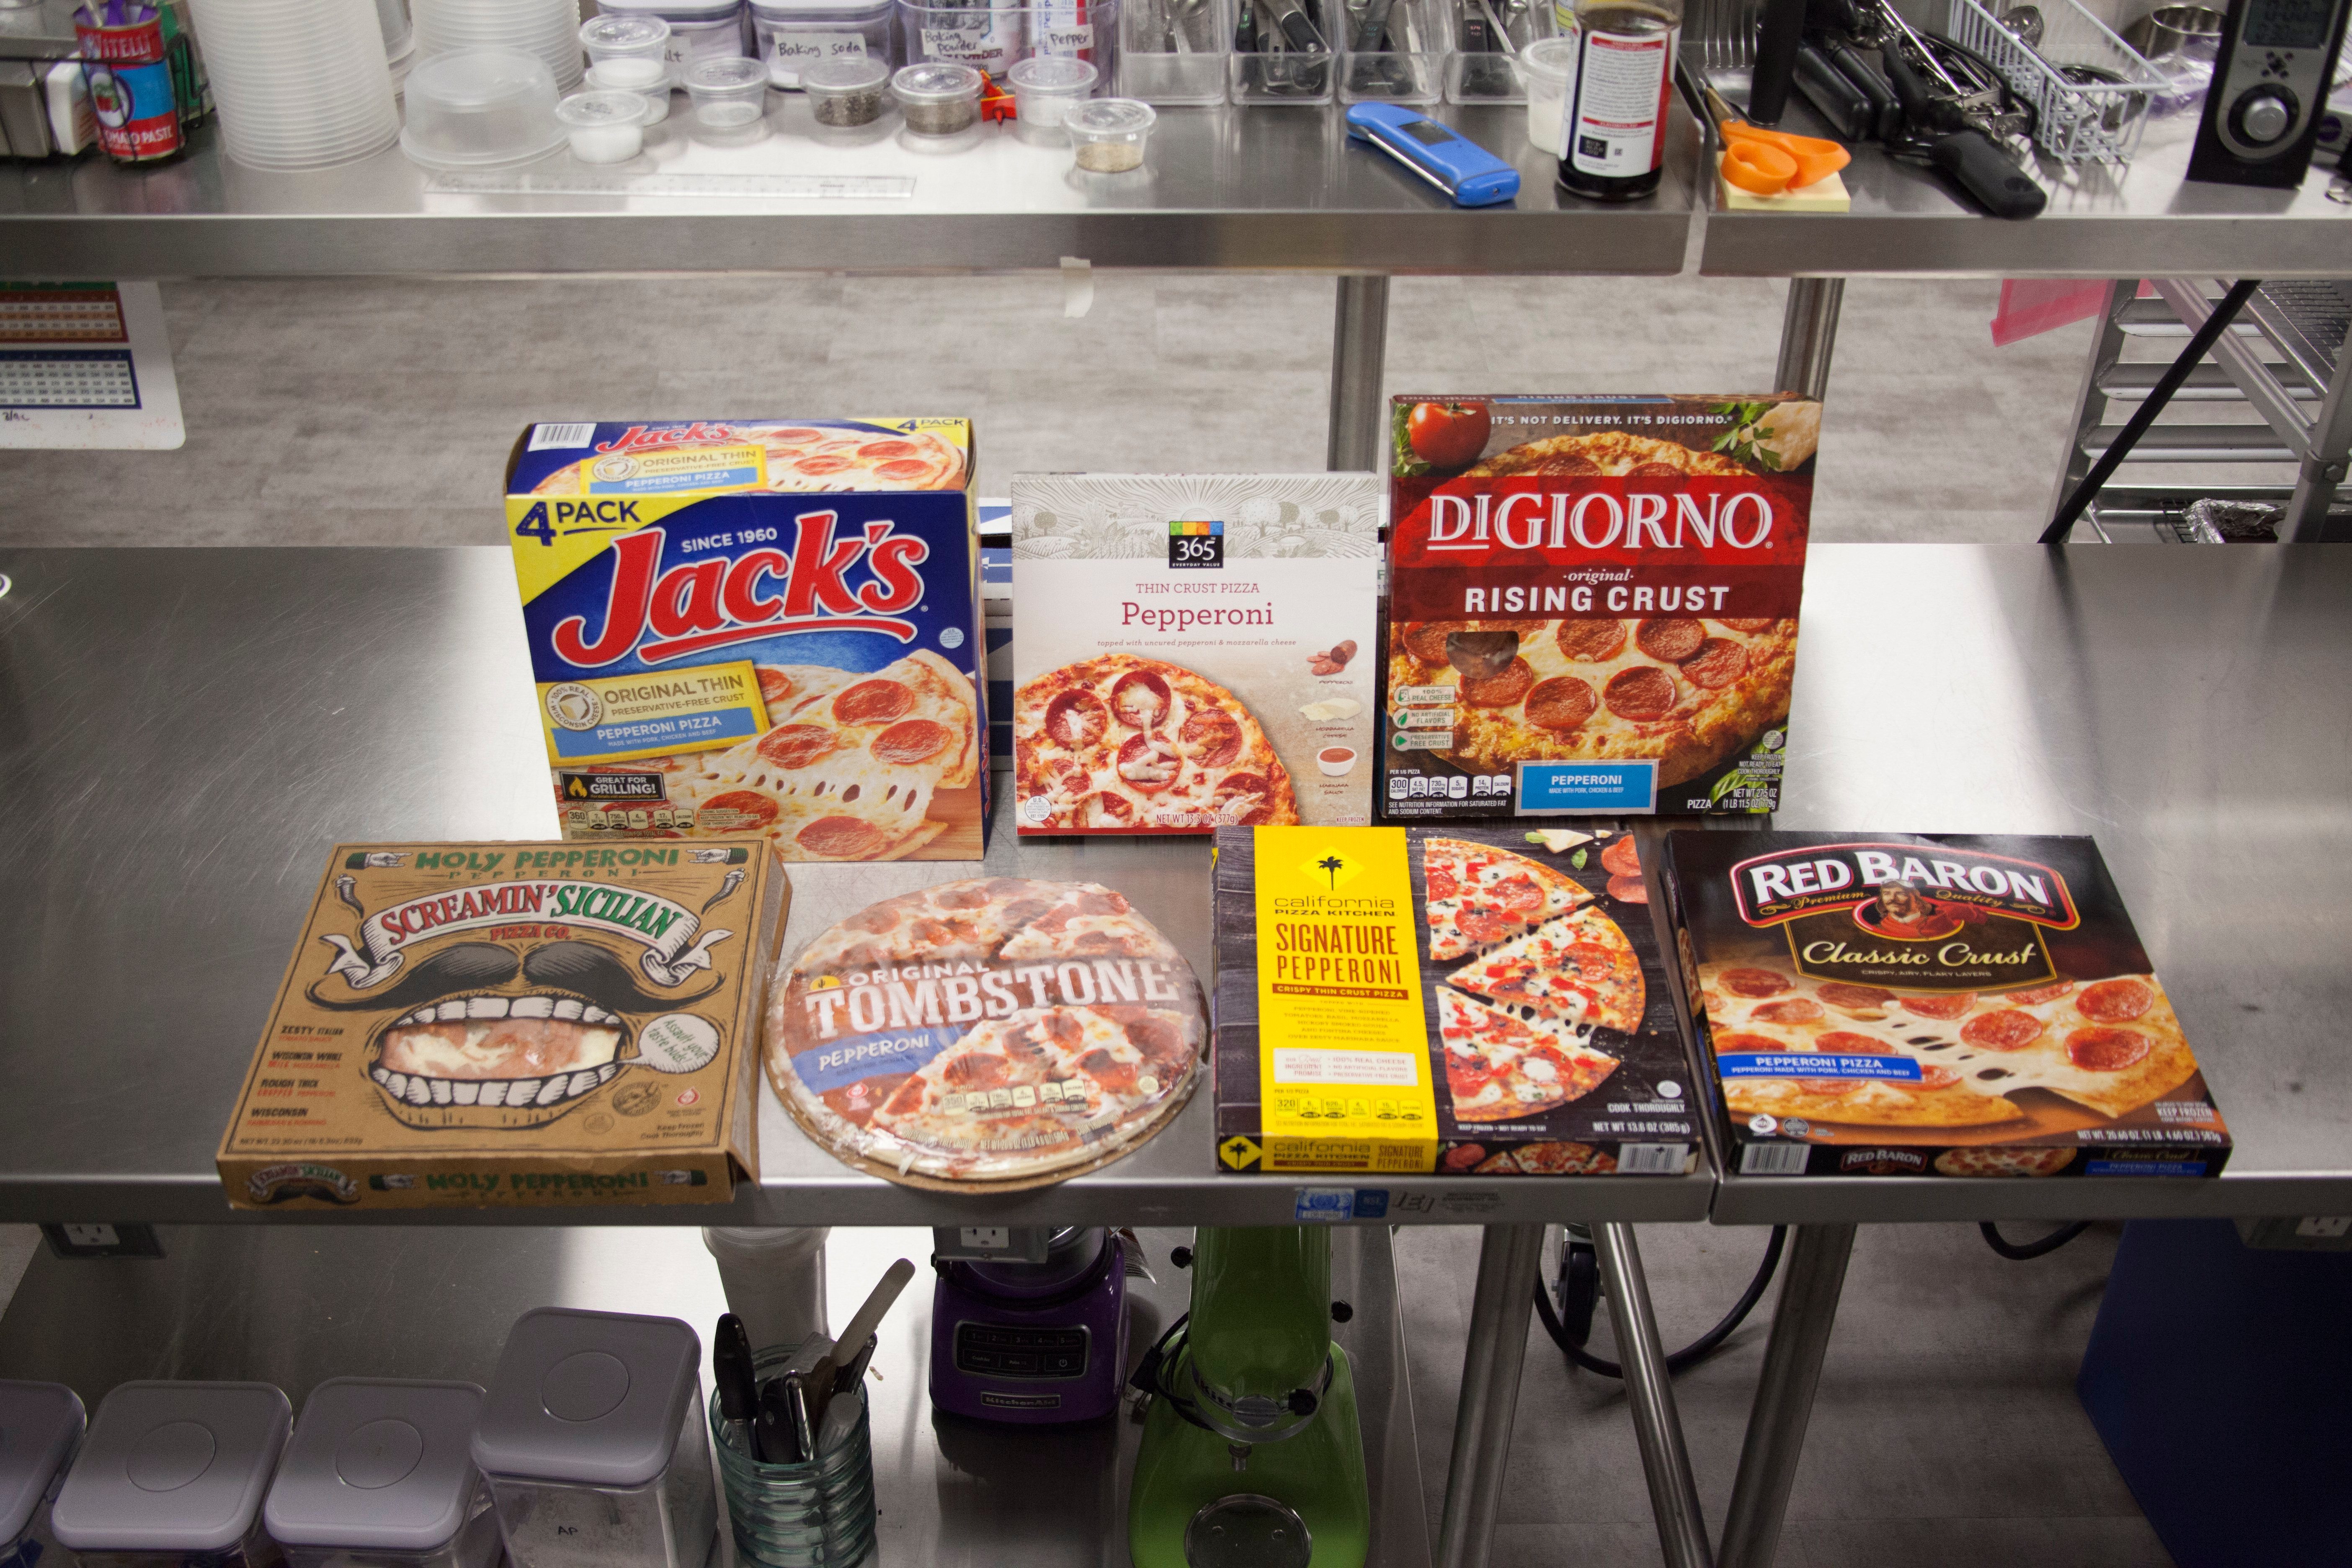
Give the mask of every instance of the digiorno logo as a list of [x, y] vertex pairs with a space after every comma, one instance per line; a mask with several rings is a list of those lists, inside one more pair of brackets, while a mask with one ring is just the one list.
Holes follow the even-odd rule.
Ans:
[[[891, 521], [868, 521], [858, 531], [841, 530], [837, 512], [825, 509], [794, 518], [791, 548], [759, 547], [730, 556], [714, 551], [674, 564], [666, 563], [667, 531], [656, 525], [612, 541], [613, 575], [601, 614], [565, 617], [551, 628], [552, 651], [576, 668], [603, 668], [634, 654], [647, 667], [784, 633], [848, 630], [877, 631], [909, 645], [919, 629], [904, 614], [921, 604], [926, 584], [918, 568], [929, 556], [929, 544], [919, 537], [899, 533]], [[866, 579], [853, 585], [852, 574], [863, 564]]]
[[1571, 489], [1548, 490], [1514, 488], [1467, 495], [1441, 489], [1429, 496], [1425, 548], [1429, 553], [1482, 554], [1491, 550], [1668, 552], [1724, 548], [1743, 552], [1768, 549], [1776, 527], [1773, 501], [1761, 490], [1734, 479], [1678, 475], [1672, 491], [1642, 488], [1642, 479], [1580, 479]]
[[[2062, 930], [2074, 928], [2079, 918], [2063, 878], [2048, 866], [2021, 859], [1927, 845], [1864, 842], [1794, 848], [1745, 860], [1732, 868], [1730, 876], [1740, 917], [1749, 926], [1775, 926], [1808, 913], [1856, 908], [1858, 921], [1874, 931], [1864, 905], [1874, 906], [1883, 925], [1906, 919], [1944, 925], [1943, 907], [1966, 907]], [[1890, 936], [1938, 935], [1924, 923], [1918, 931], [1884, 930]]]

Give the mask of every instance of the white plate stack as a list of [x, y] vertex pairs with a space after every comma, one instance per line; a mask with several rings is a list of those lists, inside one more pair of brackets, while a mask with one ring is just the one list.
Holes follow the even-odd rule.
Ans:
[[537, 55], [548, 64], [561, 94], [579, 89], [585, 71], [578, 32], [581, 23], [577, 0], [412, 0], [417, 58], [421, 59], [439, 54], [482, 49], [511, 49]]
[[217, 104], [226, 150], [236, 162], [257, 168], [289, 172], [320, 168], [366, 157], [391, 144], [401, 127], [375, 0], [192, 0], [194, 24]]

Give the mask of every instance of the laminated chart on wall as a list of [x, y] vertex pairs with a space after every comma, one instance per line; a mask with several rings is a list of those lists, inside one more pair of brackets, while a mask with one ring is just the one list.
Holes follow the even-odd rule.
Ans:
[[130, 449], [177, 449], [185, 439], [158, 287], [152, 283], [65, 283], [0, 280], [0, 447]]

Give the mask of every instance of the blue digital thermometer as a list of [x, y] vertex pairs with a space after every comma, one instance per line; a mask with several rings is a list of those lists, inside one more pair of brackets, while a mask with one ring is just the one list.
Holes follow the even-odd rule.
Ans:
[[1481, 146], [1413, 110], [1391, 103], [1362, 103], [1349, 108], [1345, 118], [1351, 137], [1369, 142], [1441, 190], [1457, 205], [1479, 206], [1513, 201], [1521, 185], [1517, 171]]

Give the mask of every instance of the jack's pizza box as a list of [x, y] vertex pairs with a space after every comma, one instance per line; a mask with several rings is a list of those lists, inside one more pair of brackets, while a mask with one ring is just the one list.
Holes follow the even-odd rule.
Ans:
[[984, 849], [988, 799], [986, 670], [971, 484], [975, 459], [970, 423], [959, 418], [535, 424], [518, 440], [507, 473], [507, 515], [555, 804], [564, 838], [586, 842], [653, 841], [758, 832], [788, 861], [979, 860]]
[[1778, 809], [1821, 409], [1818, 403], [1779, 395], [1397, 397], [1392, 411], [1390, 594], [1382, 689], [1381, 808], [1390, 821], [1572, 815], [1764, 813]]
[[1220, 828], [1214, 847], [1215, 1090], [1219, 1163], [1239, 1172], [1433, 1172], [1450, 1174], [1682, 1174], [1696, 1167], [1703, 1106], [1678, 1026], [1638, 853], [1630, 834], [1478, 826]]
[[1728, 834], [1670, 832], [1664, 883], [1686, 1001], [1735, 1172], [1751, 1174], [2210, 1177], [2220, 1173], [2232, 1146], [2175, 1010], [2091, 837], [1767, 832]]
[[1016, 475], [1013, 484], [1014, 804], [1020, 834], [1205, 834], [1223, 825], [1367, 824], [1370, 818], [1381, 489], [1374, 474], [1320, 473], [1292, 475]]
[[786, 874], [765, 839], [340, 845], [331, 856], [218, 1149], [216, 1166], [233, 1207], [301, 1210], [726, 1203], [736, 1181], [756, 1179], [755, 1103], [762, 998], [791, 891]]

